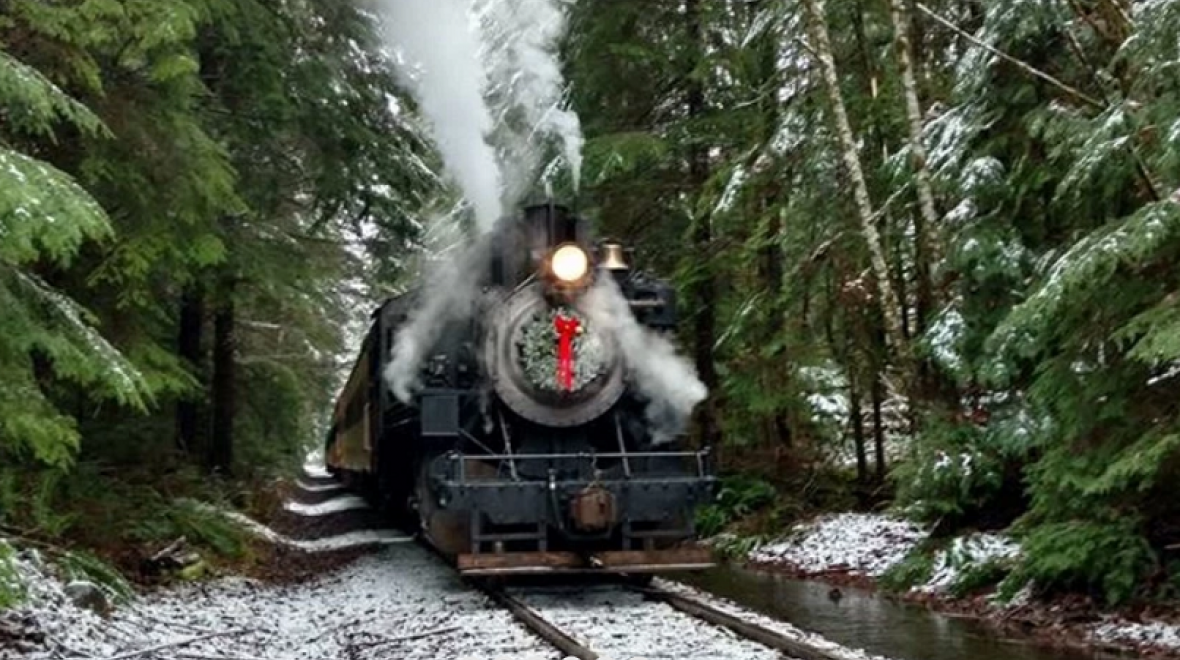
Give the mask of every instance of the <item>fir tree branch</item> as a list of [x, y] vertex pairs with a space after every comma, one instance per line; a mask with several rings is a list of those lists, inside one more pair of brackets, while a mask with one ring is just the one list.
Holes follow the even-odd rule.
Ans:
[[926, 15], [954, 32], [976, 46], [1016, 66], [1027, 73], [1043, 80], [1072, 96], [1076, 99], [1098, 109], [1104, 109], [1108, 107], [1105, 103], [1088, 95], [1047, 73], [982, 41], [933, 11], [921, 3], [915, 3], [916, 7]]

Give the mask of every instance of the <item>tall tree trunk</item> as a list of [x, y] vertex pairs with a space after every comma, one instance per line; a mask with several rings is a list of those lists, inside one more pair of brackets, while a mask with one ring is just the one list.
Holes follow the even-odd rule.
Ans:
[[914, 334], [919, 335], [923, 332], [927, 316], [933, 307], [930, 263], [936, 259], [935, 247], [937, 242], [933, 235], [939, 220], [935, 204], [931, 177], [928, 166], [928, 156], [922, 139], [923, 129], [923, 120], [912, 53], [913, 48], [909, 33], [910, 19], [904, 0], [891, 0], [891, 14], [895, 36], [895, 43], [901, 70], [909, 135], [910, 158], [914, 173], [920, 212], [915, 219], [915, 264], [917, 321]]
[[[712, 395], [697, 411], [697, 421], [703, 445], [711, 447], [718, 446], [719, 434], [715, 399], [718, 381], [714, 360], [716, 287], [711, 261], [712, 226], [710, 216], [693, 205], [691, 238], [700, 269], [694, 278], [691, 295], [696, 311], [693, 327], [695, 365], [699, 376]], [[704, 83], [698, 70], [704, 48], [700, 0], [685, 0], [685, 22], [689, 55], [686, 61], [686, 97], [689, 124], [705, 113], [705, 98]], [[692, 196], [700, 196], [709, 177], [708, 150], [697, 135], [692, 135], [689, 140], [688, 161], [688, 185]]]
[[233, 283], [225, 286], [214, 316], [214, 335], [212, 393], [213, 413], [212, 434], [209, 448], [207, 466], [210, 471], [218, 471], [224, 474], [232, 474], [234, 444], [233, 439], [233, 428], [236, 412], [236, 397], [235, 378], [236, 367], [235, 306], [233, 298]]
[[[782, 217], [776, 212], [770, 211], [769, 198], [775, 193], [767, 191], [759, 202], [761, 214], [771, 213], [764, 238], [765, 243], [761, 250], [759, 272], [762, 285], [769, 294], [766, 317], [761, 333], [761, 344], [766, 345], [774, 343], [778, 334], [784, 331], [782, 320], [781, 299], [784, 275], [782, 251], [778, 241], [782, 226]], [[784, 348], [782, 356], [777, 354], [773, 357], [773, 365], [761, 365], [762, 373], [770, 376], [765, 383], [779, 392], [789, 391], [793, 374], [789, 351]], [[790, 448], [794, 442], [789, 410], [780, 402], [769, 414], [775, 445]]]
[[854, 370], [849, 370], [849, 376], [850, 388], [849, 392], [850, 402], [850, 418], [856, 458], [857, 473], [857, 483], [861, 490], [868, 482], [868, 472], [865, 429], [864, 428], [863, 412], [861, 406], [861, 393], [858, 382], [859, 378]]
[[885, 433], [882, 406], [883, 408], [884, 390], [880, 377], [875, 377], [872, 382], [870, 394], [871, 398], [873, 419], [873, 428], [876, 463], [876, 478], [878, 483], [884, 483], [886, 476], [887, 467], [885, 453]]
[[[198, 284], [192, 284], [185, 288], [182, 296], [178, 322], [178, 355], [194, 374], [200, 374], [202, 370], [202, 359], [201, 348], [204, 325], [205, 308], [203, 292]], [[199, 405], [200, 397], [185, 397], [176, 403], [176, 448], [183, 453], [192, 453], [198, 446], [200, 424], [199, 419]]]
[[[783, 298], [785, 257], [782, 245], [784, 213], [774, 207], [782, 193], [782, 180], [789, 179], [789, 173], [785, 173], [782, 178], [775, 177], [762, 187], [756, 203], [759, 215], [767, 219], [766, 232], [761, 250], [761, 278], [765, 289], [769, 294], [763, 341], [771, 345], [786, 330]], [[773, 366], [763, 368], [770, 368], [776, 381], [773, 385], [780, 394], [776, 408], [771, 413], [778, 446], [789, 448], [795, 443], [791, 412], [782, 395], [789, 393], [794, 374], [791, 350], [784, 341], [783, 355], [775, 357]], [[758, 41], [759, 59], [756, 80], [756, 89], [766, 89], [776, 81], [781, 43], [774, 31], [769, 31]], [[780, 120], [781, 101], [776, 97], [764, 94], [759, 100], [760, 129], [757, 137], [761, 144], [769, 144], [777, 133]], [[754, 2], [748, 5], [748, 18], [753, 25], [758, 19], [762, 4]]]
[[819, 62], [826, 85], [836, 130], [841, 146], [841, 156], [851, 182], [863, 239], [868, 249], [873, 273], [876, 280], [889, 336], [893, 344], [904, 385], [903, 391], [908, 393], [913, 381], [913, 361], [903, 325], [901, 304], [891, 281], [888, 262], [876, 224], [876, 218], [856, 144], [839, 85], [839, 78], [832, 51], [822, 0], [803, 0], [809, 17], [814, 51]]

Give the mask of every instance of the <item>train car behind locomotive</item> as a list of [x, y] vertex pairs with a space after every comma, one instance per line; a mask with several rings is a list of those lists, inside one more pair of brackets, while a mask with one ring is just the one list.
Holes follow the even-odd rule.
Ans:
[[440, 317], [409, 394], [390, 385], [390, 364], [399, 332], [428, 300], [426, 287], [387, 301], [376, 311], [353, 370], [337, 401], [325, 453], [329, 470], [406, 523], [418, 526], [426, 540], [471, 575], [565, 572], [644, 573], [705, 568], [713, 564], [709, 552], [694, 545], [693, 510], [713, 495], [715, 480], [707, 452], [687, 449], [683, 433], [667, 431], [685, 419], [658, 419], [649, 393], [635, 386], [635, 351], [623, 343], [637, 333], [669, 333], [677, 323], [674, 294], [667, 284], [630, 267], [621, 245], [608, 242], [593, 247], [585, 223], [562, 207], [550, 204], [526, 208], [521, 217], [502, 221], [470, 266], [477, 293], [472, 312], [457, 320]]

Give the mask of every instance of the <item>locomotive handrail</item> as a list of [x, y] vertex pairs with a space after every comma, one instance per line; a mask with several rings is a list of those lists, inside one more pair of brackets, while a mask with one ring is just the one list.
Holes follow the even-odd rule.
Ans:
[[697, 475], [702, 477], [706, 476], [704, 459], [711, 453], [708, 448], [694, 451], [660, 452], [612, 452], [606, 453], [588, 452], [566, 453], [502, 454], [466, 454], [452, 451], [448, 456], [451, 461], [460, 462], [460, 479], [465, 481], [465, 470], [462, 465], [469, 461], [533, 461], [574, 459], [596, 461], [600, 459], [620, 459], [624, 461], [637, 458], [695, 458]]

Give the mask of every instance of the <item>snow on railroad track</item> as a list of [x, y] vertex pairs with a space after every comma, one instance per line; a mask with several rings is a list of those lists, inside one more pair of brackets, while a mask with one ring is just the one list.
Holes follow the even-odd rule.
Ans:
[[415, 539], [396, 530], [384, 529], [364, 529], [316, 539], [298, 539], [285, 536], [246, 516], [237, 512], [219, 510], [218, 512], [236, 522], [249, 532], [274, 543], [312, 553], [339, 550], [359, 547], [411, 543]]
[[303, 479], [297, 479], [294, 483], [297, 488], [308, 493], [322, 493], [326, 492], [339, 491], [343, 492], [346, 488], [343, 484], [336, 482], [312, 484]]
[[508, 589], [509, 593], [541, 617], [602, 657], [612, 660], [777, 660], [783, 657], [778, 651], [740, 637], [726, 630], [704, 623], [665, 604], [645, 599], [641, 593], [618, 586], [597, 586]]
[[361, 498], [353, 495], [344, 495], [315, 504], [305, 504], [294, 501], [288, 501], [284, 503], [284, 510], [298, 515], [312, 517], [352, 510], [369, 508], [368, 503]]

